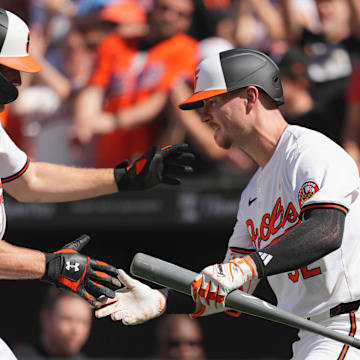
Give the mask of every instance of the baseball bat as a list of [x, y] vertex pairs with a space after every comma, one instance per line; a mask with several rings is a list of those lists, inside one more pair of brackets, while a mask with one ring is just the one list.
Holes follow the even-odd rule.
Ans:
[[[290, 313], [256, 297], [243, 292], [239, 290], [235, 290], [228, 295], [225, 302], [226, 307], [252, 315], [292, 327], [312, 332], [354, 347], [360, 349], [360, 339], [348, 336], [327, 328], [319, 324]], [[142, 253], [137, 253], [133, 258], [130, 269], [131, 274], [154, 283], [180, 292], [191, 296], [191, 284], [197, 273], [176, 265]]]

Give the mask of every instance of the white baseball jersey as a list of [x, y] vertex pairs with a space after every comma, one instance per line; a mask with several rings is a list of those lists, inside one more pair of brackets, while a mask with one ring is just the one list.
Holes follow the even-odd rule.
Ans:
[[[231, 257], [271, 246], [300, 223], [302, 212], [313, 207], [333, 207], [347, 213], [342, 244], [339, 249], [305, 267], [286, 273], [270, 276], [268, 280], [278, 300], [278, 307], [301, 316], [316, 315], [340, 303], [350, 302], [360, 299], [359, 267], [360, 263], [360, 217], [359, 174], [358, 169], [354, 161], [342, 148], [320, 133], [297, 126], [289, 126], [282, 135], [273, 155], [264, 168], [259, 168], [242, 194], [236, 224], [230, 239], [225, 261], [228, 261]], [[276, 260], [270, 255], [262, 257], [264, 265]]]
[[3, 188], [2, 184], [11, 181], [15, 179], [25, 172], [28, 167], [29, 161], [26, 154], [18, 148], [15, 144], [10, 138], [0, 124], [0, 179], [1, 177], [0, 186], [0, 239], [2, 239], [4, 234], [6, 222], [6, 218], [4, 204], [3, 192]]

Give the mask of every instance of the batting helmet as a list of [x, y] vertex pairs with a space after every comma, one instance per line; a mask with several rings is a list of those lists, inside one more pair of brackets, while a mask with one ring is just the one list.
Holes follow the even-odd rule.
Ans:
[[210, 56], [204, 59], [199, 65], [195, 74], [195, 89], [193, 95], [179, 105], [182, 110], [188, 110], [202, 107], [205, 99], [252, 85], [262, 90], [275, 101], [278, 106], [284, 104], [284, 99], [282, 86], [278, 66], [271, 58], [259, 51], [248, 49], [231, 49]]
[[[28, 52], [29, 50], [30, 32], [28, 27], [23, 20], [14, 14], [6, 10], [0, 8], [0, 64], [13, 69], [30, 73], [34, 73], [41, 70], [41, 66], [30, 57]], [[18, 95], [18, 91], [14, 85], [12, 85], [0, 71], [0, 104], [6, 104], [15, 100]]]

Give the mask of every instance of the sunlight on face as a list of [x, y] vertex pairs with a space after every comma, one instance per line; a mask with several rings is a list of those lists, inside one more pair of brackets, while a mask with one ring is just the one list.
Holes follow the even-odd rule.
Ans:
[[233, 145], [234, 139], [234, 135], [241, 126], [241, 120], [245, 114], [240, 102], [233, 99], [240, 99], [242, 93], [238, 91], [228, 93], [212, 97], [204, 100], [204, 105], [201, 117], [202, 121], [208, 124], [214, 131], [214, 139], [218, 146], [224, 149], [228, 149]]

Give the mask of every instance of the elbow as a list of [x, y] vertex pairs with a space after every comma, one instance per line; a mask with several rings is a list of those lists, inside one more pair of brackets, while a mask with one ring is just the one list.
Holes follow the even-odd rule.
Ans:
[[328, 239], [326, 242], [326, 247], [324, 250], [325, 255], [329, 254], [337, 250], [341, 247], [342, 243], [343, 235], [343, 226], [340, 225], [342, 224], [338, 224], [332, 228], [332, 233], [327, 235]]

